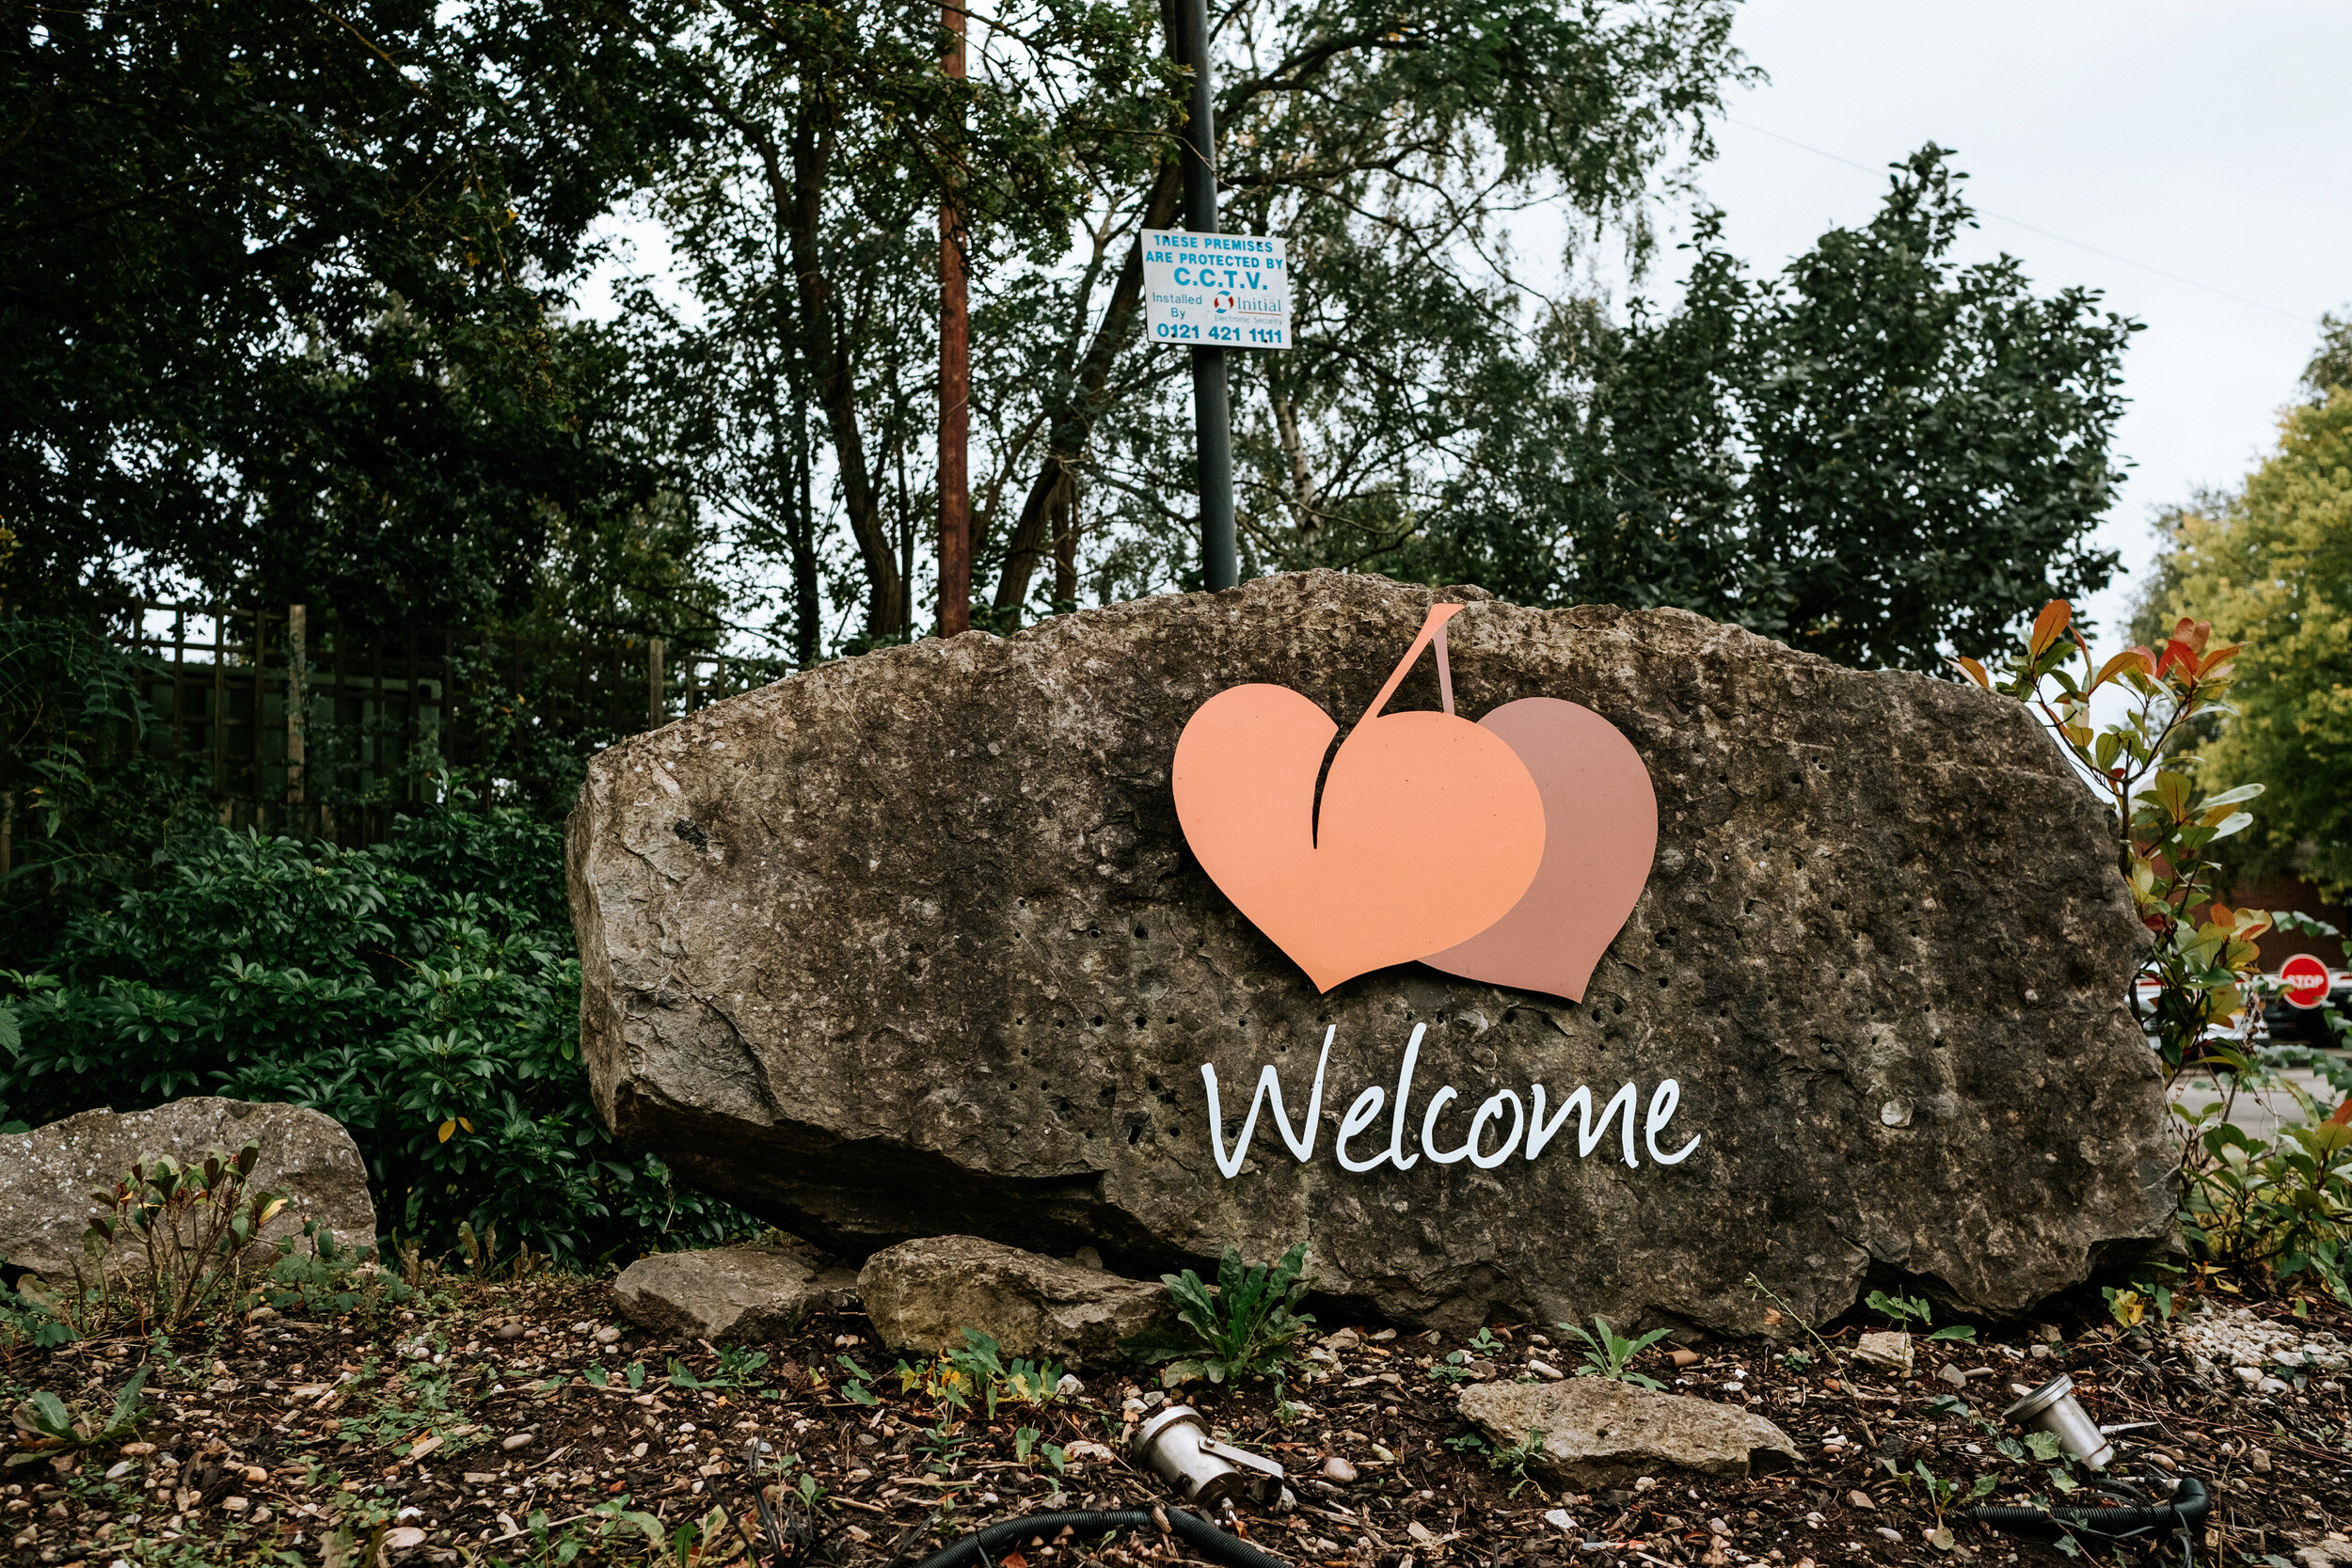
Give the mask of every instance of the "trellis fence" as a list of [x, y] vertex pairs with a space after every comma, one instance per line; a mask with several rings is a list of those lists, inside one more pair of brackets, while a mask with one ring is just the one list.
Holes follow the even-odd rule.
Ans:
[[776, 677], [775, 664], [665, 646], [663, 640], [545, 641], [418, 626], [385, 635], [353, 632], [297, 605], [276, 610], [135, 599], [109, 607], [103, 634], [132, 656], [148, 754], [184, 762], [205, 779], [224, 822], [367, 843], [383, 837], [396, 815], [434, 801], [444, 768], [523, 774], [556, 755], [577, 757]]

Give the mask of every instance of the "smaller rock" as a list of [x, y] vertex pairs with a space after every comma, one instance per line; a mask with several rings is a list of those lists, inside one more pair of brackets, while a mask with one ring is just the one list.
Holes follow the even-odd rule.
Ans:
[[1343, 1351], [1357, 1348], [1362, 1343], [1361, 1338], [1353, 1328], [1343, 1328], [1322, 1337], [1322, 1344], [1335, 1351]]
[[1938, 1368], [1936, 1375], [1939, 1380], [1958, 1389], [1965, 1389], [1969, 1381], [1968, 1375], [1959, 1369], [1947, 1363]]
[[2062, 1341], [2062, 1334], [2059, 1328], [2055, 1325], [2044, 1323], [2036, 1323], [2031, 1325], [2030, 1332], [2034, 1338], [2046, 1344], [2055, 1345]]
[[426, 1530], [414, 1526], [402, 1526], [387, 1531], [384, 1538], [384, 1546], [389, 1550], [407, 1550], [422, 1544], [426, 1538]]
[[1562, 1370], [1543, 1360], [1531, 1358], [1528, 1364], [1529, 1370], [1538, 1376], [1552, 1381], [1561, 1381], [1566, 1376]]
[[1100, 1443], [1085, 1440], [1069, 1443], [1064, 1449], [1065, 1460], [1071, 1462], [1098, 1461], [1107, 1463], [1116, 1460], [1116, 1455], [1111, 1449]]
[[2035, 1343], [2028, 1347], [2027, 1354], [2030, 1359], [2047, 1359], [2051, 1354], [2050, 1346], [2041, 1343]]
[[1074, 1252], [1073, 1260], [1083, 1267], [1098, 1272], [1104, 1272], [1105, 1266], [1099, 1250], [1092, 1245], [1083, 1245]]
[[1906, 1376], [1912, 1373], [1915, 1363], [1911, 1337], [1906, 1333], [1892, 1331], [1870, 1331], [1862, 1335], [1856, 1346], [1855, 1356], [1864, 1363]]
[[2257, 1386], [2262, 1380], [2263, 1373], [2257, 1368], [2250, 1366], [2240, 1366], [2233, 1369], [2234, 1375], [2242, 1382], [2249, 1386]]
[[607, 1325], [595, 1330], [594, 1342], [601, 1346], [610, 1346], [617, 1343], [622, 1337], [622, 1331], [616, 1326]]
[[2255, 1386], [2258, 1392], [2268, 1395], [2281, 1395], [2291, 1392], [2291, 1386], [2281, 1379], [2270, 1376], [2264, 1376]]
[[1173, 1306], [1163, 1285], [1125, 1279], [1118, 1275], [969, 1236], [947, 1236], [907, 1242], [873, 1254], [856, 1278], [864, 1305], [884, 1344], [933, 1354], [964, 1347], [967, 1328], [990, 1335], [1008, 1357], [1048, 1357], [1067, 1363], [1112, 1362], [1120, 1341], [1173, 1321]]
[[1552, 1509], [1544, 1513], [1542, 1517], [1546, 1523], [1564, 1532], [1572, 1535], [1576, 1534], [1576, 1522], [1564, 1509]]
[[1325, 1459], [1318, 1473], [1326, 1480], [1343, 1485], [1354, 1483], [1359, 1477], [1356, 1467], [1344, 1458], [1338, 1455], [1330, 1455]]
[[1876, 1533], [1883, 1539], [1892, 1544], [1900, 1544], [1903, 1539], [1901, 1532], [1892, 1528], [1884, 1527], [1876, 1527]]
[[501, 1446], [504, 1451], [515, 1451], [529, 1446], [535, 1440], [536, 1433], [532, 1432], [524, 1432], [511, 1434], [502, 1440]]
[[[495, 1336], [501, 1340], [513, 1340], [522, 1338], [528, 1330], [526, 1324], [519, 1321], [510, 1321], [499, 1326]], [[421, 1354], [423, 1349], [421, 1344], [418, 1349]]]
[[857, 1276], [844, 1268], [828, 1268], [822, 1255], [803, 1244], [739, 1246], [655, 1255], [633, 1262], [613, 1283], [614, 1298], [622, 1312], [634, 1322], [660, 1334], [679, 1338], [744, 1341], [786, 1338], [798, 1332], [810, 1317], [856, 1289]]
[[1669, 1353], [1671, 1361], [1676, 1368], [1682, 1369], [1694, 1365], [1702, 1358], [1696, 1352], [1683, 1348], [1676, 1348]]
[[1084, 1396], [1086, 1389], [1085, 1385], [1082, 1380], [1073, 1374], [1064, 1373], [1056, 1385], [1056, 1395], [1065, 1399], [1076, 1399]]
[[[83, 1237], [94, 1213], [93, 1188], [115, 1186], [135, 1162], [167, 1156], [184, 1165], [215, 1151], [235, 1154], [248, 1140], [259, 1144], [258, 1163], [246, 1181], [246, 1191], [284, 1193], [289, 1205], [258, 1233], [261, 1243], [299, 1237], [305, 1221], [315, 1221], [347, 1246], [374, 1246], [377, 1219], [369, 1194], [366, 1166], [349, 1132], [319, 1111], [290, 1105], [197, 1096], [141, 1112], [87, 1111], [27, 1132], [0, 1135], [0, 1253], [13, 1269], [63, 1280], [84, 1260]], [[137, 1244], [127, 1227], [115, 1239], [108, 1265], [136, 1267]]]
[[1580, 1490], [1617, 1484], [1670, 1468], [1740, 1479], [1788, 1468], [1797, 1462], [1796, 1446], [1777, 1426], [1740, 1407], [1649, 1390], [1596, 1376], [1549, 1384], [1487, 1384], [1465, 1386], [1455, 1396], [1460, 1413], [1500, 1447], [1519, 1445], [1534, 1433], [1541, 1442], [1530, 1464]]
[[1863, 1491], [1856, 1489], [1848, 1494], [1846, 1501], [1850, 1508], [1865, 1511], [1875, 1511], [1877, 1504]]

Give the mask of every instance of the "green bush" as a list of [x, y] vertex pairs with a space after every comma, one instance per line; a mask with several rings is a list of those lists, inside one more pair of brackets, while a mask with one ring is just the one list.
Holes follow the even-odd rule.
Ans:
[[512, 1239], [574, 1266], [652, 1247], [707, 1244], [746, 1223], [739, 1212], [675, 1182], [660, 1162], [620, 1147], [596, 1120], [578, 1051], [579, 967], [563, 896], [561, 830], [515, 810], [447, 811], [403, 821], [389, 843], [358, 850], [213, 828], [164, 853], [147, 886], [124, 891], [111, 907], [72, 915], [39, 974], [8, 974], [21, 1038], [11, 1051], [0, 1038], [0, 1118], [37, 1123], [99, 1105], [128, 1111], [199, 1093], [304, 1104], [342, 1121], [364, 1153], [384, 1230], [439, 1253], [455, 1246], [460, 1224]]

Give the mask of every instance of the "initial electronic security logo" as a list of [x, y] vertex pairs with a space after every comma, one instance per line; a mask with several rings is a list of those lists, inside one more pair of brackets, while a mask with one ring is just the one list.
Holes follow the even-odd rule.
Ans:
[[[1442, 603], [1429, 610], [1423, 627], [1324, 770], [1337, 725], [1312, 700], [1288, 688], [1257, 682], [1227, 689], [1200, 706], [1181, 733], [1170, 774], [1184, 837], [1216, 887], [1325, 992], [1350, 977], [1414, 959], [1467, 978], [1581, 1001], [1595, 965], [1630, 914], [1651, 870], [1659, 825], [1652, 780], [1629, 740], [1603, 717], [1577, 704], [1539, 696], [1502, 705], [1475, 724], [1455, 714], [1444, 627], [1465, 606]], [[1533, 1119], [1517, 1091], [1503, 1088], [1477, 1108], [1461, 1145], [1441, 1148], [1437, 1123], [1457, 1090], [1443, 1085], [1425, 1102], [1420, 1153], [1407, 1153], [1407, 1109], [1424, 1024], [1415, 1026], [1397, 1079], [1389, 1148], [1360, 1161], [1346, 1147], [1379, 1117], [1386, 1090], [1368, 1086], [1342, 1118], [1334, 1154], [1347, 1171], [1463, 1160], [1491, 1169], [1520, 1149], [1532, 1161], [1577, 1110], [1581, 1155], [1591, 1154], [1619, 1114], [1625, 1164], [1635, 1166], [1635, 1085], [1618, 1089], [1594, 1126], [1592, 1091], [1580, 1085], [1547, 1119], [1545, 1085], [1532, 1083]], [[1268, 1064], [1229, 1155], [1214, 1065], [1201, 1066], [1217, 1164], [1229, 1180], [1239, 1173], [1262, 1109], [1302, 1164], [1313, 1153], [1334, 1029], [1327, 1031], [1300, 1132], [1292, 1131], [1276, 1067]], [[1444, 712], [1381, 712], [1424, 647], [1435, 646]], [[1679, 1164], [1699, 1140], [1666, 1154], [1657, 1141], [1679, 1101], [1679, 1085], [1667, 1078], [1649, 1098], [1645, 1142], [1655, 1164]]]

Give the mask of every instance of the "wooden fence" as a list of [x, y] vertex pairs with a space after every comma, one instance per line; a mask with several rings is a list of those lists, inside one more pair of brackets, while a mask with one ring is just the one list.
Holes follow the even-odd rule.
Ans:
[[[103, 627], [106, 640], [133, 655], [148, 754], [190, 763], [208, 783], [224, 822], [364, 842], [382, 838], [395, 816], [437, 799], [440, 768], [526, 768], [533, 751], [583, 754], [776, 677], [775, 665], [693, 650], [667, 651], [662, 639], [553, 641], [421, 627], [386, 635], [355, 634], [298, 605], [276, 610], [133, 599], [109, 607]], [[0, 871], [9, 863], [6, 824], [0, 824]]]

